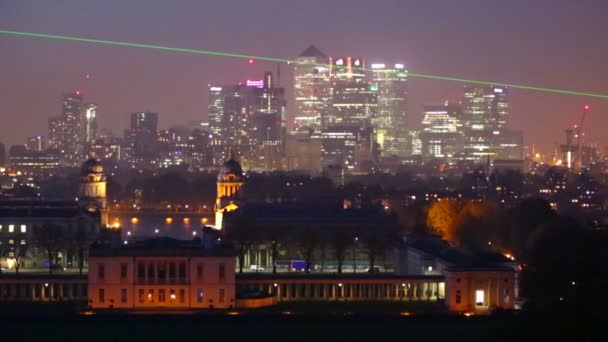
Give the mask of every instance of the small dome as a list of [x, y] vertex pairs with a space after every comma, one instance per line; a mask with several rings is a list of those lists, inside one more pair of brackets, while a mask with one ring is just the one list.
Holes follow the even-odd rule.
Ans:
[[222, 179], [226, 176], [231, 174], [236, 176], [237, 178], [241, 178], [243, 173], [242, 169], [240, 165], [237, 161], [232, 158], [231, 158], [223, 164], [218, 175], [218, 179]]
[[96, 174], [104, 173], [103, 172], [103, 167], [98, 159], [91, 158], [85, 162], [82, 166], [81, 171], [81, 176], [85, 176], [91, 174], [91, 173]]

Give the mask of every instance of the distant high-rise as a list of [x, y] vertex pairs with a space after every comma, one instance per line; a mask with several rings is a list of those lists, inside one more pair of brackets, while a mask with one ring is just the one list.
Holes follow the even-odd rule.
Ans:
[[45, 140], [43, 136], [36, 136], [32, 137], [28, 137], [26, 143], [25, 147], [26, 145], [27, 150], [37, 152], [41, 152], [46, 149], [45, 148]]
[[244, 168], [263, 171], [281, 169], [284, 151], [285, 119], [286, 106], [284, 89], [275, 86], [272, 73], [266, 72], [262, 81], [250, 80], [243, 84], [218, 87], [210, 87], [210, 101], [209, 112], [212, 137], [210, 144], [213, 151], [213, 159], [217, 164], [228, 157], [231, 151], [239, 156]]
[[82, 115], [83, 98], [80, 92], [75, 92], [64, 95], [62, 105], [62, 112], [60, 116], [49, 119], [49, 147], [58, 151], [60, 158], [60, 162], [62, 166], [75, 167], [79, 166], [83, 157], [83, 145], [84, 141], [82, 131], [83, 124]]
[[327, 108], [329, 99], [329, 69], [328, 65], [329, 61], [325, 54], [313, 45], [311, 45], [298, 56], [294, 62], [294, 87], [295, 109], [294, 120], [296, 129], [312, 129], [318, 131], [321, 127], [321, 119], [324, 112]]
[[405, 70], [403, 64], [394, 64], [393, 68], [381, 63], [376, 63], [371, 65], [371, 85], [372, 89], [376, 89], [377, 95], [377, 113], [372, 121], [380, 147], [383, 156], [405, 156], [407, 153], [407, 125], [406, 121], [407, 115], [407, 70]]
[[84, 142], [85, 154], [90, 153], [91, 147], [96, 139], [97, 129], [97, 122], [96, 118], [97, 104], [86, 104], [84, 114]]
[[158, 155], [157, 139], [158, 135], [158, 114], [151, 112], [135, 112], [131, 114], [130, 137], [131, 160], [134, 167], [149, 168], [155, 162]]
[[5, 146], [1, 141], [0, 144], [0, 166], [5, 166], [6, 164], [7, 159], [6, 156], [6, 150]]
[[461, 157], [464, 146], [464, 137], [462, 133], [462, 125], [460, 121], [462, 110], [460, 106], [455, 106], [447, 105], [424, 106], [424, 116], [422, 122], [422, 129], [419, 135], [421, 146], [422, 157], [427, 160], [432, 159], [440, 159], [451, 164]]
[[493, 159], [496, 153], [496, 147], [493, 142], [493, 136], [501, 134], [501, 131], [507, 130], [508, 110], [508, 89], [504, 87], [497, 87], [493, 86], [481, 88], [469, 86], [465, 88], [463, 106], [463, 113], [462, 120], [465, 137], [465, 158], [474, 162], [483, 162], [488, 158]]

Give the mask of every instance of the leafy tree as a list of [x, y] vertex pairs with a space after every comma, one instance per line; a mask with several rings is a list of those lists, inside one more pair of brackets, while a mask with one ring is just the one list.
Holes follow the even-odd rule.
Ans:
[[608, 242], [608, 233], [600, 230], [593, 230], [568, 217], [556, 216], [541, 225], [531, 236], [527, 248], [528, 261], [523, 270], [521, 284], [522, 294], [528, 301], [526, 306], [530, 309], [539, 309], [549, 312], [565, 312], [588, 315], [593, 315], [603, 312], [607, 303], [604, 295], [605, 287], [605, 280], [608, 275], [608, 268], [604, 265], [608, 257], [608, 253], [605, 247]]
[[433, 202], [430, 206], [428, 210], [426, 222], [429, 228], [441, 234], [443, 238], [449, 241], [454, 241], [456, 238], [456, 231], [458, 228], [461, 217], [461, 212], [463, 207], [456, 199], [444, 199], [444, 200]]

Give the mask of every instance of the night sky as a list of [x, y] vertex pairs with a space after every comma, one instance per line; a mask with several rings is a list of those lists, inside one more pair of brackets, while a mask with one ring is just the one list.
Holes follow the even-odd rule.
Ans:
[[[288, 58], [293, 58], [312, 43], [331, 56], [361, 56], [367, 61], [403, 62], [410, 71], [509, 83], [516, 83], [608, 94], [607, 4], [605, 0], [419, 0], [331, 1], [325, 0], [290, 1], [286, 0], [200, 0], [196, 1], [124, 0], [37, 0], [0, 0], [0, 29], [67, 35]], [[245, 60], [84, 43], [0, 35], [0, 141], [10, 144], [23, 143], [26, 136], [47, 135], [47, 118], [59, 114], [61, 93], [78, 89], [84, 92], [86, 101], [98, 104], [99, 128], [110, 128], [117, 134], [127, 127], [129, 112], [147, 110], [159, 112], [161, 129], [206, 118], [207, 83], [224, 84], [260, 77], [264, 70], [276, 70], [275, 64], [260, 62], [250, 65]], [[578, 121], [583, 104], [588, 103], [593, 107], [585, 128], [589, 140], [597, 141], [602, 149], [608, 144], [608, 136], [603, 134], [607, 123], [608, 101], [512, 89], [510, 127], [525, 130], [526, 145], [533, 143], [547, 151], [564, 138], [563, 130]], [[447, 99], [457, 101], [462, 97], [462, 84], [439, 81], [410, 79], [409, 127], [418, 127], [423, 104], [441, 103]], [[283, 65], [282, 85], [291, 87], [291, 75]]]

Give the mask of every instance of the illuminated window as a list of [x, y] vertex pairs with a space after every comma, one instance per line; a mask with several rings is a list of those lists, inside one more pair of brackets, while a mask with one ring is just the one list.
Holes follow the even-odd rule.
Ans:
[[148, 292], [147, 299], [150, 304], [151, 302], [152, 304], [154, 295], [154, 291], [153, 289], [149, 289]]
[[25, 233], [27, 232], [27, 228], [26, 225], [20, 225], [20, 231], [21, 233]]
[[203, 303], [204, 295], [203, 289], [202, 288], [198, 288], [197, 291], [197, 302], [199, 303]]
[[3, 230], [3, 227], [4, 226], [0, 225], [0, 234]]
[[223, 289], [219, 289], [219, 302], [222, 303], [225, 301], [225, 289], [221, 288]]
[[11, 224], [11, 225], [8, 226], [8, 232], [10, 233], [14, 233], [14, 230], [15, 226]]
[[14, 245], [15, 244], [15, 240], [13, 239], [9, 239], [9, 245]]
[[98, 295], [99, 303], [104, 303], [105, 301], [105, 292], [103, 288], [99, 289]]
[[484, 304], [485, 295], [483, 290], [476, 290], [475, 294], [476, 304], [478, 306], [483, 306]]
[[21, 239], [20, 242], [21, 245], [25, 245], [26, 244], [26, 240], [25, 239]]
[[126, 303], [127, 301], [127, 290], [126, 288], [122, 288], [121, 291], [121, 303]]
[[170, 302], [172, 302], [173, 303], [176, 299], [177, 298], [175, 289], [170, 289]]

